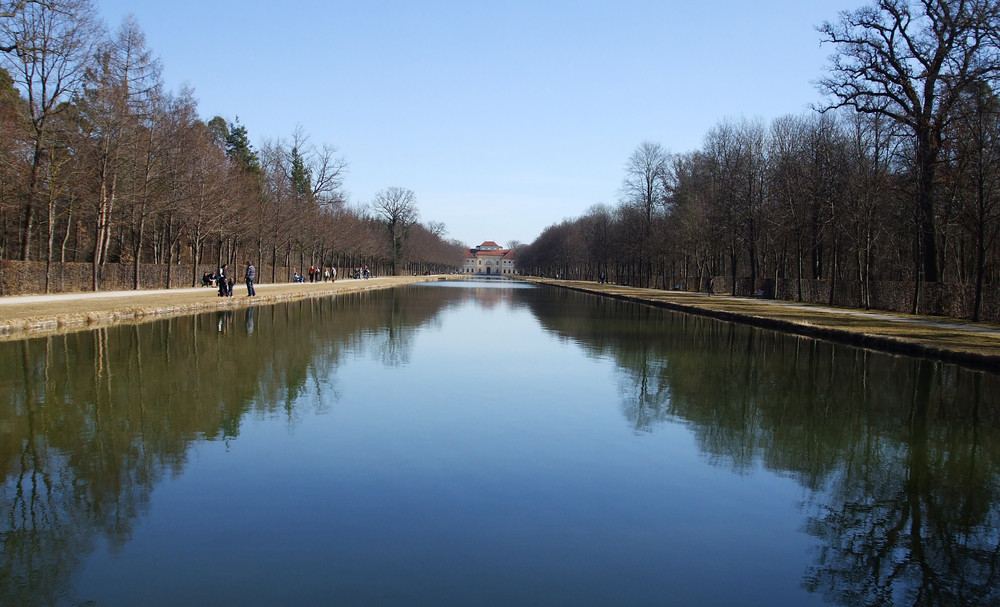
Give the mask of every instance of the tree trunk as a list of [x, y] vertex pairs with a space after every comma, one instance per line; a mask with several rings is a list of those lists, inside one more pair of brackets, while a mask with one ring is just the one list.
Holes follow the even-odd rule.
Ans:
[[139, 276], [140, 272], [140, 262], [141, 246], [144, 230], [145, 218], [142, 212], [136, 231], [138, 232], [135, 236], [135, 245], [133, 249], [133, 289], [138, 290], [140, 286], [140, 280]]
[[938, 282], [937, 254], [933, 196], [934, 192], [935, 166], [937, 158], [937, 152], [932, 142], [932, 134], [928, 132], [918, 132], [917, 137], [918, 193], [918, 202], [920, 247], [920, 255], [923, 271], [923, 279], [929, 282]]

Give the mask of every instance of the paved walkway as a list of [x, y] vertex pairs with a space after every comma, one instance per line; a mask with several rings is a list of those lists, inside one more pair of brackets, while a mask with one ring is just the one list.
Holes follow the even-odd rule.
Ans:
[[235, 285], [233, 297], [218, 297], [216, 288], [204, 287], [73, 293], [0, 297], [0, 339], [8, 340], [55, 333], [60, 333], [125, 322], [140, 322], [157, 318], [198, 313], [206, 311], [264, 305], [313, 297], [319, 297], [384, 288], [408, 283], [440, 279], [434, 277], [383, 277], [367, 279], [340, 279], [335, 282], [307, 283], [264, 283], [255, 285], [256, 297], [247, 297], [244, 284]]
[[[115, 291], [81, 292], [33, 295], [7, 296], [0, 297], [0, 306], [10, 306], [35, 303], [45, 303], [63, 301], [75, 301], [93, 299], [133, 298], [161, 295], [180, 295], [186, 293], [217, 293], [218, 289], [214, 287], [189, 287], [191, 288], [151, 289]], [[335, 282], [319, 283], [312, 283], [312, 286], [359, 283], [364, 284], [368, 283], [375, 284], [374, 281], [385, 280], [385, 277], [374, 277], [370, 279], [340, 279]], [[255, 290], [262, 290], [266, 291], [277, 288], [295, 287], [311, 283], [273, 283], [255, 284]], [[238, 283], [234, 288], [234, 296], [239, 288], [245, 289], [244, 283]]]

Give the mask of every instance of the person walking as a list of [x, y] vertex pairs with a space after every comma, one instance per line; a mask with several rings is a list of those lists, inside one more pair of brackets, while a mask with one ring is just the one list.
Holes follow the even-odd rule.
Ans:
[[219, 297], [224, 297], [228, 296], [228, 264], [223, 263], [220, 267], [217, 274], [218, 294]]
[[251, 297], [256, 295], [254, 287], [255, 275], [256, 274], [254, 265], [248, 260], [247, 267], [245, 277], [246, 286], [248, 291], [247, 296]]

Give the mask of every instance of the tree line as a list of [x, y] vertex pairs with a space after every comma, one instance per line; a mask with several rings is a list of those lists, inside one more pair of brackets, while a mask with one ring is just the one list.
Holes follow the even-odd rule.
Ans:
[[[266, 140], [256, 148], [238, 118], [201, 120], [193, 90], [167, 91], [161, 78], [161, 68], [135, 18], [129, 15], [113, 33], [98, 19], [92, 0], [0, 0], [0, 260], [46, 261], [46, 284], [52, 262], [86, 262], [92, 264], [92, 288], [98, 291], [106, 263], [132, 264], [135, 288], [160, 285], [139, 285], [139, 264], [164, 264], [169, 268], [182, 264], [190, 268], [192, 285], [200, 276], [198, 266], [253, 261], [272, 270], [310, 265], [349, 268], [367, 265], [379, 272], [445, 271], [458, 267], [464, 245], [445, 239], [443, 223], [420, 224], [415, 194], [404, 188], [385, 188], [370, 205], [349, 205], [342, 185], [349, 165], [334, 146], [313, 144], [301, 126], [287, 139]], [[384, 200], [401, 198], [402, 204], [386, 206]], [[290, 277], [271, 275], [264, 280], [286, 280]]]
[[1000, 73], [1000, 3], [996, 0], [879, 0], [818, 27], [823, 42], [833, 48], [829, 69], [818, 85], [825, 98], [813, 112], [780, 117], [768, 123], [758, 119], [728, 119], [718, 122], [705, 136], [701, 149], [677, 154], [654, 142], [642, 142], [627, 160], [618, 204], [593, 206], [581, 216], [549, 227], [533, 242], [519, 251], [519, 267], [525, 272], [591, 279], [604, 275], [610, 280], [640, 286], [711, 288], [712, 277], [725, 277], [732, 294], [755, 294], [778, 281], [792, 281], [801, 301], [803, 280], [828, 280], [831, 304], [841, 282], [850, 287], [852, 306], [873, 307], [874, 284], [894, 281], [912, 285], [913, 312], [924, 288], [957, 285], [970, 291], [972, 319], [983, 315], [984, 289], [997, 284], [1000, 273], [1000, 103], [993, 89]]

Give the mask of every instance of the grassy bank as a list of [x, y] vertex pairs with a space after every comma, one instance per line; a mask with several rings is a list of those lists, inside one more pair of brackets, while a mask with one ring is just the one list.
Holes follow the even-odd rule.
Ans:
[[1000, 373], [1000, 326], [943, 318], [835, 308], [809, 304], [676, 291], [666, 291], [580, 281], [527, 278], [529, 282], [552, 285], [666, 308], [731, 321], [893, 353], [925, 357]]

